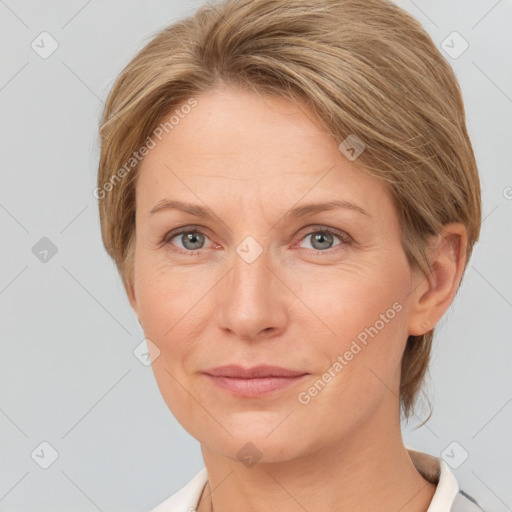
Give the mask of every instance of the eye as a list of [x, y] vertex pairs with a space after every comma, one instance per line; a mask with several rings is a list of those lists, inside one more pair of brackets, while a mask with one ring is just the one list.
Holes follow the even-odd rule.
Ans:
[[[330, 229], [331, 228], [320, 228], [310, 232], [301, 240], [304, 241], [310, 240], [310, 247], [305, 247], [305, 248], [323, 252], [332, 248], [349, 242], [349, 236], [345, 233]], [[339, 243], [333, 245], [334, 239], [339, 239]]]
[[174, 246], [181, 251], [178, 252], [186, 253], [189, 255], [195, 254], [195, 251], [198, 251], [204, 248], [205, 242], [208, 238], [203, 232], [193, 227], [184, 228], [168, 233], [161, 242], [164, 244], [169, 244]]
[[[193, 226], [189, 226], [172, 231], [165, 235], [161, 242], [164, 245], [171, 245], [177, 251], [187, 255], [194, 255], [205, 248], [206, 240], [210, 239], [197, 227]], [[325, 227], [319, 227], [304, 236], [299, 244], [300, 247], [311, 250], [315, 252], [328, 252], [328, 250], [338, 246], [349, 244], [351, 240], [351, 236], [344, 232]], [[309, 239], [309, 247], [301, 245]], [[338, 243], [335, 243], [337, 238]]]

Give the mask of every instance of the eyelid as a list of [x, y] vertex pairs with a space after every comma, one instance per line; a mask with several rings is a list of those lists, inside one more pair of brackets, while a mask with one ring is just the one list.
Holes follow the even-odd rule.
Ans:
[[324, 225], [320, 225], [310, 225], [305, 227], [300, 231], [306, 230], [306, 233], [299, 239], [301, 240], [313, 233], [320, 232], [328, 232], [337, 236], [344, 241], [349, 242], [354, 241], [352, 237], [345, 231]]
[[203, 226], [195, 225], [186, 225], [188, 226], [183, 226], [170, 231], [165, 234], [162, 239], [162, 242], [169, 242], [173, 238], [180, 234], [187, 233], [198, 232], [207, 236], [205, 232], [207, 230]]

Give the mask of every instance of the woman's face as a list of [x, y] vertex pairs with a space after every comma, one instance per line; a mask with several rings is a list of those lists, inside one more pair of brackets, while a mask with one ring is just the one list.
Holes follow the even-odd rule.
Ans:
[[[154, 374], [167, 405], [184, 428], [204, 446], [234, 460], [248, 450], [260, 450], [262, 463], [292, 459], [344, 441], [364, 431], [368, 437], [374, 428], [397, 424], [400, 363], [413, 314], [410, 305], [415, 279], [401, 245], [398, 218], [384, 183], [359, 171], [354, 162], [348, 160], [305, 107], [298, 108], [286, 99], [268, 98], [228, 88], [197, 97], [197, 103], [142, 160], [136, 193], [136, 238], [132, 303], [150, 343]], [[235, 365], [248, 369], [264, 364], [295, 371], [298, 377], [255, 379], [210, 376], [216, 367]], [[316, 206], [335, 201], [340, 203], [328, 209]], [[165, 201], [179, 202], [184, 208], [175, 208]]]

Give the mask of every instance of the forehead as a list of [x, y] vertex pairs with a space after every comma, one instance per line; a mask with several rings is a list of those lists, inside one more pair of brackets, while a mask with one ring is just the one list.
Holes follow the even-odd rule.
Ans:
[[[175, 118], [175, 124], [163, 135], [163, 139], [146, 157], [146, 163], [171, 155], [176, 161], [189, 160], [206, 160], [213, 165], [220, 160], [229, 171], [236, 163], [258, 164], [263, 169], [265, 164], [278, 157], [280, 162], [288, 160], [295, 163], [299, 160], [313, 157], [312, 153], [324, 150], [329, 137], [322, 133], [312, 113], [304, 105], [297, 105], [284, 98], [264, 96], [233, 88], [223, 88], [195, 98], [197, 105], [181, 118]], [[245, 172], [245, 168], [237, 168], [238, 173]]]
[[338, 150], [338, 143], [330, 136], [311, 110], [304, 104], [297, 104], [285, 98], [264, 96], [234, 88], [223, 88], [195, 98], [196, 105], [175, 118], [179, 119], [141, 162], [137, 190], [138, 201], [155, 202], [169, 195], [184, 200], [198, 199], [194, 195], [214, 197], [222, 204], [223, 198], [232, 201], [253, 201], [261, 206], [265, 200], [271, 206], [277, 202], [294, 204], [306, 195], [309, 200], [339, 198], [363, 203], [369, 210], [383, 208], [390, 199], [383, 183], [361, 171]]

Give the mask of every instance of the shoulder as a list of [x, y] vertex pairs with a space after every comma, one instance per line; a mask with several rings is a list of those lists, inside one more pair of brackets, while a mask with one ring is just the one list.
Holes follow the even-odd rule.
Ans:
[[150, 512], [190, 512], [196, 509], [201, 493], [207, 481], [207, 472], [206, 468], [203, 468], [184, 486], [168, 498], [151, 510]]

